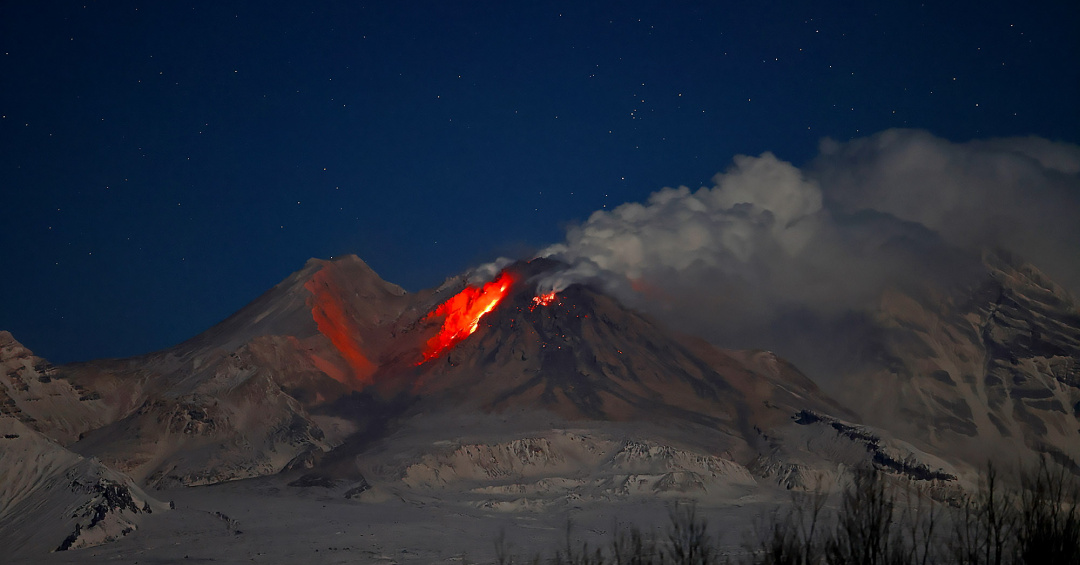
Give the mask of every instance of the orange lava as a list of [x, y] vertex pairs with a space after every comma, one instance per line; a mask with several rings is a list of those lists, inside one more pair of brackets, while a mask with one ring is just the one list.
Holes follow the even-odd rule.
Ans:
[[535, 310], [536, 307], [541, 306], [547, 306], [551, 304], [555, 299], [557, 293], [553, 291], [551, 292], [536, 296], [532, 300], [533, 304], [529, 307], [530, 311]]
[[426, 316], [423, 321], [430, 321], [440, 317], [444, 317], [439, 333], [427, 341], [427, 346], [420, 364], [441, 355], [476, 331], [481, 317], [495, 308], [505, 297], [514, 281], [513, 276], [504, 271], [494, 280], [479, 287], [468, 287], [444, 302]]
[[[334, 291], [330, 277], [324, 275], [324, 271], [319, 271], [304, 286], [311, 294], [310, 304], [313, 318], [319, 331], [330, 340], [352, 370], [357, 383], [342, 383], [348, 385], [369, 384], [376, 367], [364, 354], [357, 340], [359, 333], [355, 323], [347, 314], [340, 299], [340, 293]], [[331, 377], [336, 376], [328, 372]]]

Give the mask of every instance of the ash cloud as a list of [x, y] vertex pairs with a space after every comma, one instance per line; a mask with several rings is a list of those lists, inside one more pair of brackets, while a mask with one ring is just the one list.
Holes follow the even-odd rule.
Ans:
[[568, 230], [566, 241], [540, 253], [567, 262], [571, 267], [541, 282], [541, 289], [559, 289], [579, 280], [599, 281], [631, 305], [646, 310], [682, 330], [701, 335], [723, 347], [770, 348], [815, 372], [828, 371], [827, 345], [859, 332], [851, 321], [875, 306], [886, 288], [916, 291], [929, 287], [952, 288], [980, 276], [980, 254], [984, 248], [1004, 248], [1031, 262], [1076, 295], [1080, 284], [1080, 146], [1033, 137], [993, 139], [954, 143], [921, 130], [890, 130], [844, 143], [822, 140], [819, 156], [801, 169], [767, 152], [757, 157], [738, 155], [728, 170], [715, 176], [711, 188], [663, 188], [643, 203], [626, 203], [612, 210], [595, 212], [587, 221]]
[[874, 210], [920, 225], [939, 234], [948, 243], [960, 248], [1002, 247], [1015, 252], [1077, 295], [1080, 283], [1080, 146], [1054, 142], [1036, 137], [995, 139], [953, 143], [918, 130], [888, 130], [877, 135], [841, 144], [826, 140], [821, 145], [821, 153], [810, 172], [827, 188], [829, 197], [840, 211]]

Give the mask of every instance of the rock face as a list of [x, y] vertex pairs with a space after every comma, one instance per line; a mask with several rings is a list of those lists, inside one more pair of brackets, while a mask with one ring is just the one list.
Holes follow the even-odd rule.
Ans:
[[1070, 296], [1031, 266], [1005, 256], [988, 254], [985, 258], [988, 276], [980, 286], [959, 298], [916, 299], [897, 293], [887, 295], [874, 322], [874, 338], [863, 366], [849, 375], [848, 386], [854, 393], [849, 400], [862, 399], [867, 422], [907, 434], [937, 451], [952, 453], [978, 466], [997, 451], [1013, 457], [1026, 451], [1045, 454], [1080, 475], [1080, 310]]

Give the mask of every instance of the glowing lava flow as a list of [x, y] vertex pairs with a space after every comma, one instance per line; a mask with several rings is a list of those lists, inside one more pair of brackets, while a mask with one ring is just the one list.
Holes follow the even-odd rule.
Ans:
[[557, 292], [551, 292], [536, 296], [532, 300], [533, 304], [529, 307], [530, 311], [534, 311], [536, 307], [541, 306], [548, 306], [555, 300]]
[[444, 302], [426, 316], [423, 321], [430, 321], [440, 316], [445, 317], [439, 333], [428, 340], [421, 364], [442, 354], [477, 330], [480, 318], [495, 308], [507, 294], [514, 281], [513, 276], [504, 271], [494, 280], [479, 287], [468, 287]]

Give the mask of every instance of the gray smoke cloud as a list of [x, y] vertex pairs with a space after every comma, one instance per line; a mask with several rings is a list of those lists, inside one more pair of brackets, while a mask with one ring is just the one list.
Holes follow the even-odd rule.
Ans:
[[599, 211], [568, 231], [566, 241], [540, 253], [567, 262], [571, 267], [540, 282], [542, 290], [559, 290], [582, 280], [599, 281], [632, 305], [655, 314], [680, 329], [701, 335], [722, 346], [768, 348], [813, 367], [813, 356], [822, 349], [807, 335], [823, 335], [846, 317], [875, 306], [885, 288], [910, 289], [961, 282], [978, 274], [981, 249], [1003, 247], [1030, 261], [1075, 294], [1080, 284], [1080, 146], [1033, 137], [992, 139], [957, 144], [920, 130], [890, 130], [848, 142], [822, 141], [819, 156], [802, 169], [767, 152], [759, 156], [736, 156], [728, 170], [715, 176], [711, 188], [662, 188], [643, 203], [627, 203], [609, 211]]
[[994, 139], [953, 143], [919, 130], [890, 130], [842, 144], [827, 140], [821, 143], [821, 152], [810, 173], [828, 188], [828, 196], [840, 211], [874, 210], [929, 228], [954, 246], [967, 249], [995, 246], [1010, 249], [1037, 266], [1076, 295], [1080, 283], [1080, 146], [1054, 142], [1036, 137]]

